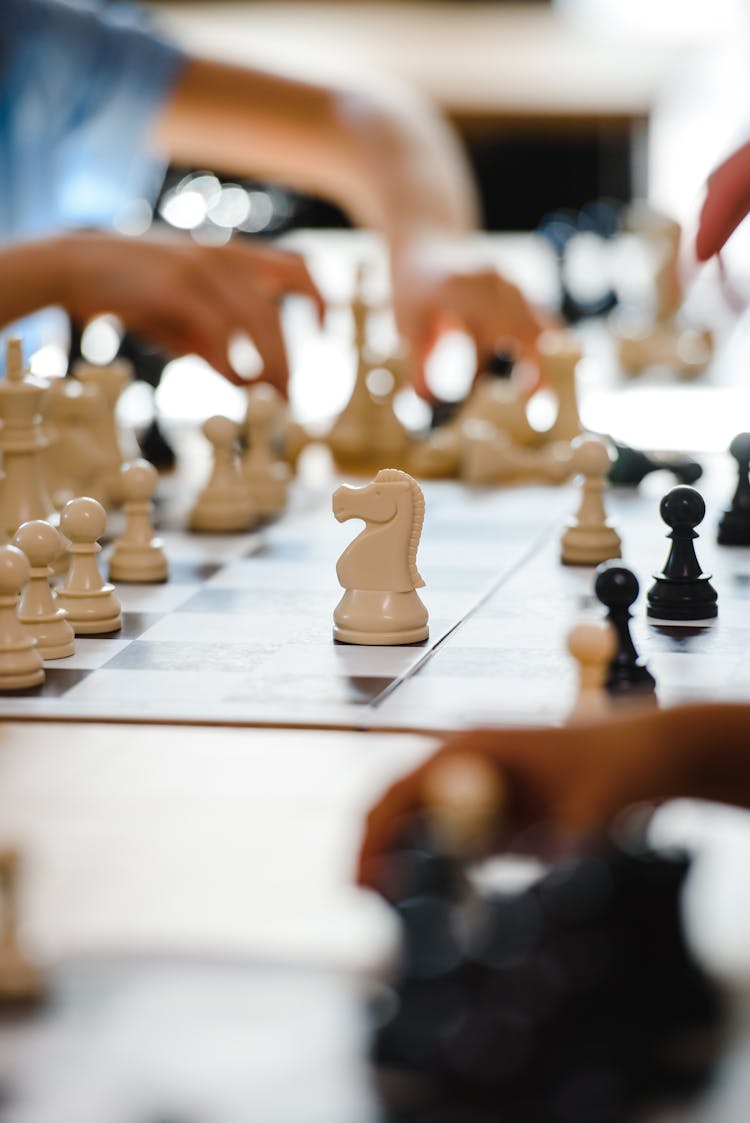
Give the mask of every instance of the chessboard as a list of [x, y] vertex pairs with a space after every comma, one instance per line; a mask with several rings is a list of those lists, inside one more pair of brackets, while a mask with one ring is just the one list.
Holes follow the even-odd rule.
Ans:
[[[74, 656], [47, 663], [44, 685], [2, 697], [5, 717], [26, 718], [446, 731], [481, 722], [500, 724], [565, 722], [576, 693], [576, 668], [566, 649], [567, 632], [579, 619], [604, 613], [593, 595], [593, 570], [559, 564], [559, 538], [566, 519], [576, 508], [576, 487], [471, 488], [451, 480], [425, 483], [426, 518], [418, 562], [427, 584], [421, 592], [430, 613], [430, 637], [425, 643], [394, 647], [355, 646], [332, 641], [332, 613], [341, 593], [335, 576], [335, 561], [357, 530], [335, 522], [330, 509], [331, 487], [297, 490], [288, 513], [278, 521], [247, 535], [200, 535], [166, 529], [163, 535], [172, 570], [166, 585], [119, 585], [124, 612], [123, 631], [98, 638], [79, 638]], [[608, 497], [609, 514], [622, 535], [624, 559], [641, 581], [641, 597], [633, 609], [635, 642], [657, 680], [659, 702], [666, 705], [692, 700], [747, 700], [750, 678], [743, 655], [750, 610], [750, 550], [717, 547], [714, 526], [732, 488], [728, 470], [706, 484], [708, 512], [698, 544], [698, 557], [719, 591], [718, 621], [700, 626], [661, 626], [645, 619], [645, 590], [666, 559], [669, 543], [657, 510], [670, 481], [652, 476], [638, 492], [613, 490]]]
[[[447, 637], [537, 545], [564, 494], [529, 488], [519, 504], [519, 494], [486, 490], [469, 493], [461, 484], [447, 483], [428, 487], [428, 519], [422, 542], [431, 636], [424, 643], [395, 647], [357, 646], [332, 642], [332, 612], [341, 594], [335, 575], [336, 559], [358, 531], [337, 524], [331, 512], [330, 487], [323, 491], [297, 490], [289, 513], [276, 523], [244, 535], [202, 535], [166, 530], [162, 535], [171, 566], [166, 584], [116, 586], [123, 608], [123, 630], [102, 637], [77, 637], [75, 655], [46, 664], [46, 683], [36, 688], [3, 695], [5, 717], [26, 718], [368, 728], [378, 725], [379, 706], [429, 659]], [[417, 729], [424, 723], [424, 715], [415, 712], [406, 724]], [[106, 571], [108, 551], [105, 547], [101, 570]]]

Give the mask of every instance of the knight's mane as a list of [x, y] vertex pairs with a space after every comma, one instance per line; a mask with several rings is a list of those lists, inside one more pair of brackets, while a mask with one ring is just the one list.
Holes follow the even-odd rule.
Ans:
[[416, 561], [417, 551], [423, 526], [425, 509], [424, 497], [421, 489], [414, 479], [407, 473], [399, 469], [387, 468], [379, 470], [373, 482], [407, 482], [412, 494], [412, 527], [408, 547], [408, 564], [410, 576], [415, 588], [423, 587], [425, 583], [417, 568]]

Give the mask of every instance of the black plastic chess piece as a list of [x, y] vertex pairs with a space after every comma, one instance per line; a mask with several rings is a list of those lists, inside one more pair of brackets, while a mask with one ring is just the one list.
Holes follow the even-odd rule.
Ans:
[[538, 227], [538, 231], [550, 244], [555, 255], [560, 287], [560, 312], [566, 323], [576, 323], [583, 319], [599, 317], [610, 313], [618, 302], [617, 294], [611, 286], [605, 287], [606, 282], [604, 278], [602, 292], [592, 298], [584, 299], [577, 296], [571, 289], [568, 276], [567, 257], [571, 243], [576, 236], [585, 233], [604, 239], [611, 237], [614, 230], [604, 223], [599, 222], [596, 207], [591, 207], [587, 210], [578, 212], [566, 210], [556, 212], [543, 218]]
[[608, 475], [609, 482], [614, 486], [624, 486], [637, 487], [646, 476], [656, 471], [668, 471], [674, 475], [681, 484], [692, 485], [702, 476], [703, 470], [700, 464], [689, 456], [646, 452], [619, 442], [614, 442], [617, 455]]
[[617, 651], [610, 665], [605, 688], [613, 695], [630, 695], [634, 693], [653, 694], [656, 686], [655, 679], [637, 653], [631, 634], [629, 622], [631, 617], [630, 608], [639, 595], [639, 582], [631, 571], [614, 560], [602, 564], [597, 568], [594, 588], [597, 598], [607, 609], [607, 617], [616, 630], [618, 643]]
[[510, 378], [515, 364], [515, 357], [514, 353], [506, 348], [495, 348], [486, 358], [481, 365], [481, 372], [488, 375], [497, 380], [501, 380]]
[[[652, 1102], [693, 1093], [707, 1082], [714, 1057], [721, 1005], [714, 987], [694, 960], [681, 930], [680, 899], [690, 860], [674, 852], [664, 855], [647, 850], [631, 835], [625, 848], [604, 839], [587, 851], [564, 861], [523, 891], [474, 895], [461, 923], [461, 899], [448, 897], [431, 933], [437, 949], [448, 941], [461, 957], [439, 974], [414, 973], [414, 959], [403, 961], [393, 1004], [379, 1023], [371, 1055], [381, 1070], [399, 1078], [383, 1084], [392, 1121], [474, 1120], [506, 1119], [516, 1121], [592, 1119], [623, 1123]], [[407, 1091], [403, 1114], [387, 1094]], [[447, 1104], [464, 1108], [455, 1116], [442, 1110]]]
[[750, 433], [741, 433], [733, 439], [728, 450], [738, 464], [738, 482], [730, 507], [725, 511], [720, 519], [717, 539], [721, 545], [750, 546]]
[[695, 528], [705, 517], [705, 503], [699, 492], [687, 486], [678, 486], [667, 493], [660, 503], [660, 516], [672, 529], [668, 536], [673, 542], [664, 569], [656, 578], [647, 595], [648, 604], [647, 615], [652, 618], [679, 621], [708, 620], [718, 616], [717, 593], [710, 583], [710, 576], [702, 572], [693, 544], [698, 535]]

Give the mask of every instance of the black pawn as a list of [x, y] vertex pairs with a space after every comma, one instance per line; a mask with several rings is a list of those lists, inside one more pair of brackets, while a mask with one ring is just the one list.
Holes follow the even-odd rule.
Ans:
[[597, 597], [607, 610], [607, 617], [616, 630], [618, 642], [617, 651], [610, 665], [605, 687], [611, 694], [618, 695], [637, 693], [654, 693], [656, 684], [654, 678], [637, 652], [631, 635], [629, 622], [631, 618], [630, 608], [639, 595], [639, 582], [631, 571], [615, 561], [602, 563], [597, 569], [594, 590]]
[[738, 464], [738, 482], [730, 508], [725, 511], [719, 523], [718, 542], [723, 545], [750, 546], [750, 433], [741, 433], [730, 443], [729, 452]]
[[648, 605], [647, 614], [651, 618], [678, 621], [708, 620], [718, 616], [717, 593], [710, 583], [710, 577], [702, 572], [693, 544], [698, 535], [695, 529], [705, 516], [705, 503], [699, 492], [689, 486], [678, 486], [669, 491], [660, 503], [660, 514], [665, 523], [672, 528], [668, 536], [673, 542], [664, 570], [655, 577], [655, 582], [647, 594]]

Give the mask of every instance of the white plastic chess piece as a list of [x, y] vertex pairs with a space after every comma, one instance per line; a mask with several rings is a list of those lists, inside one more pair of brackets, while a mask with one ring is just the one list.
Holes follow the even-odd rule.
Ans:
[[607, 517], [604, 504], [604, 493], [607, 486], [606, 477], [612, 462], [612, 456], [606, 442], [596, 437], [587, 435], [576, 438], [572, 443], [573, 469], [582, 476], [580, 505], [576, 515], [569, 523], [563, 535], [561, 545], [561, 560], [564, 564], [594, 566], [609, 559], [621, 557], [621, 539]]
[[65, 550], [65, 544], [58, 530], [44, 520], [34, 520], [23, 524], [16, 533], [13, 543], [26, 555], [31, 567], [30, 578], [22, 594], [18, 610], [18, 615], [28, 634], [36, 639], [38, 651], [44, 660], [65, 658], [75, 653], [74, 630], [67, 618], [67, 611], [55, 603], [50, 583], [54, 563]]
[[429, 827], [432, 845], [437, 852], [463, 858], [472, 858], [487, 852], [487, 845], [495, 833], [507, 804], [507, 791], [502, 772], [486, 758], [468, 753], [446, 757], [436, 761], [428, 771], [422, 785], [421, 800]]
[[553, 442], [539, 449], [528, 448], [514, 444], [506, 432], [500, 431], [488, 422], [474, 420], [465, 422], [462, 428], [461, 457], [461, 478], [474, 485], [485, 485], [512, 481], [560, 483], [569, 477], [572, 471], [572, 457], [569, 443], [560, 441]]
[[102, 549], [97, 540], [105, 533], [107, 523], [106, 512], [98, 501], [90, 497], [78, 497], [68, 502], [61, 513], [61, 531], [70, 541], [71, 563], [63, 585], [57, 594], [58, 604], [66, 609], [76, 635], [103, 634], [120, 630], [122, 625], [121, 608], [112, 584], [104, 581], [97, 566], [96, 555]]
[[24, 553], [14, 545], [0, 546], [0, 690], [14, 690], [31, 688], [42, 683], [45, 677], [42, 657], [37, 648], [36, 640], [28, 633], [18, 618], [18, 606], [20, 594], [30, 575], [30, 565]]
[[334, 639], [347, 643], [371, 645], [397, 645], [424, 641], [428, 635], [428, 612], [415, 590], [425, 585], [415, 563], [424, 517], [424, 497], [416, 481], [406, 473], [397, 469], [382, 469], [370, 484], [357, 488], [343, 485], [333, 494], [333, 513], [340, 523], [351, 518], [364, 519], [366, 527], [343, 552], [336, 566], [337, 577], [345, 592], [334, 612]]
[[0, 430], [0, 449], [2, 453], [4, 476], [0, 493], [1, 524], [6, 534], [12, 536], [23, 522], [35, 519], [46, 519], [55, 513], [45, 485], [41, 455], [49, 444], [42, 431], [40, 409], [45, 386], [28, 375], [23, 366], [21, 341], [17, 338], [10, 338], [7, 348], [7, 376], [0, 384], [0, 416], [2, 423]]
[[126, 517], [126, 523], [122, 534], [115, 542], [109, 565], [109, 575], [111, 580], [124, 582], [145, 583], [166, 581], [168, 576], [168, 563], [161, 539], [155, 537], [152, 522], [153, 498], [158, 486], [158, 472], [149, 462], [139, 458], [121, 469], [120, 492], [123, 498]]
[[95, 490], [102, 475], [108, 471], [109, 459], [99, 447], [99, 435], [101, 428], [107, 425], [107, 403], [100, 389], [94, 384], [84, 386], [73, 377], [54, 379], [44, 391], [41, 406], [44, 432], [50, 445], [43, 455], [44, 471], [48, 489], [55, 506], [60, 510], [71, 497], [93, 494], [98, 499]]
[[608, 620], [581, 622], [574, 626], [568, 637], [568, 651], [577, 662], [579, 675], [577, 699], [570, 717], [576, 720], [590, 720], [604, 716], [611, 711], [610, 699], [605, 687], [610, 664], [617, 651], [617, 638], [615, 630]]
[[37, 1001], [42, 997], [46, 989], [45, 979], [41, 971], [30, 962], [23, 952], [19, 942], [19, 914], [18, 891], [20, 861], [18, 851], [11, 849], [0, 850], [0, 1003], [25, 1003]]
[[288, 465], [274, 454], [274, 432], [281, 422], [283, 406], [280, 396], [271, 385], [260, 383], [248, 390], [248, 402], [246, 426], [248, 445], [248, 450], [243, 462], [243, 472], [254, 508], [263, 516], [274, 516], [285, 509], [290, 473]]
[[576, 340], [569, 332], [548, 330], [542, 333], [537, 343], [542, 381], [553, 393], [557, 400], [557, 415], [554, 423], [545, 436], [547, 441], [571, 441], [583, 431], [577, 405], [576, 370], [583, 353]]
[[[104, 459], [104, 467], [97, 479], [98, 490], [96, 497], [106, 506], [120, 503], [122, 498], [119, 490], [121, 482], [120, 469], [126, 459], [117, 422], [116, 411], [118, 400], [125, 388], [133, 380], [133, 367], [127, 360], [118, 359], [106, 365], [100, 366], [84, 362], [76, 363], [73, 372], [77, 379], [86, 386], [96, 386], [101, 393], [106, 404], [106, 408], [99, 420], [97, 430], [93, 435], [101, 455]], [[137, 447], [131, 434], [132, 445], [130, 451], [137, 457]]]
[[239, 426], [228, 418], [217, 415], [208, 419], [202, 426], [202, 432], [213, 448], [213, 464], [209, 480], [192, 509], [189, 520], [190, 530], [218, 533], [243, 531], [249, 528], [258, 514], [253, 504], [248, 486], [241, 468], [238, 454]]

